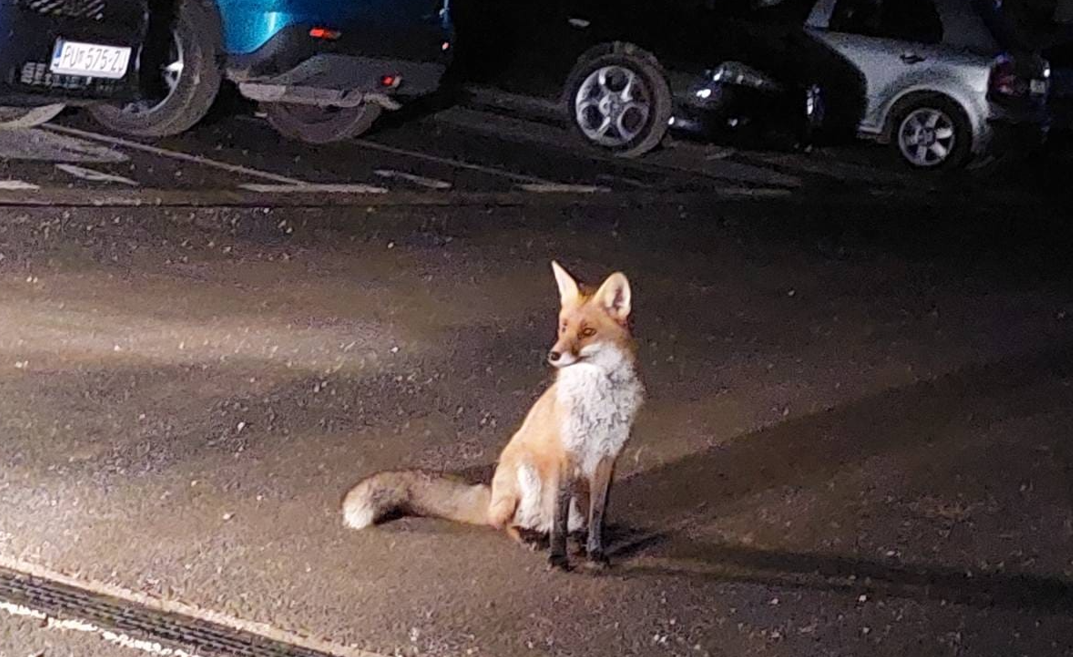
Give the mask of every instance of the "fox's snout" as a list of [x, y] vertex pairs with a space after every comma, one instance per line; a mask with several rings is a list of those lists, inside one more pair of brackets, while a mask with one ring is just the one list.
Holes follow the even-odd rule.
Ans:
[[564, 367], [573, 364], [578, 360], [578, 356], [571, 348], [561, 346], [557, 343], [548, 353], [547, 359], [550, 364], [556, 367]]

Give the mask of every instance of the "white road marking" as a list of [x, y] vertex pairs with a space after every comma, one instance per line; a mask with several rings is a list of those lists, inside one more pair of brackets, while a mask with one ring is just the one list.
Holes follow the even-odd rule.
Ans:
[[708, 145], [705, 147], [711, 151], [705, 154], [704, 159], [709, 161], [726, 159], [737, 154], [736, 148], [727, 148]]
[[792, 195], [792, 191], [784, 188], [754, 187], [728, 187], [714, 190], [714, 194], [718, 196], [731, 197], [775, 198], [784, 197]]
[[67, 164], [56, 164], [55, 168], [78, 178], [93, 182], [100, 182], [117, 183], [137, 187], [139, 183], [131, 179], [79, 166]]
[[18, 180], [2, 180], [0, 183], [0, 190], [11, 191], [36, 190], [41, 189], [38, 185]]
[[389, 192], [387, 188], [361, 184], [317, 184], [308, 183], [299, 185], [244, 184], [240, 185], [240, 188], [250, 191], [262, 193], [287, 194], [300, 193], [304, 194], [313, 193], [336, 194], [381, 194]]
[[[617, 168], [664, 174], [670, 171], [724, 183], [744, 183], [769, 184], [797, 187], [802, 184], [799, 178], [777, 172], [767, 167], [738, 163], [729, 159], [734, 150], [720, 148], [713, 151], [709, 145], [696, 145], [686, 142], [674, 142], [673, 147], [657, 150], [643, 158], [627, 160], [606, 153], [586, 152], [585, 157], [595, 162], [613, 163]], [[505, 117], [494, 113], [458, 107], [454, 107], [433, 115], [435, 121], [489, 135], [553, 148], [571, 154], [580, 154], [576, 139], [569, 139], [569, 132], [558, 127], [536, 122]], [[507, 104], [493, 103], [508, 108], [513, 107], [526, 108], [534, 106], [531, 100], [520, 96], [495, 92], [497, 100], [509, 100]], [[479, 91], [480, 95], [487, 95], [486, 91]], [[711, 154], [713, 159], [704, 159]]]
[[0, 131], [0, 159], [9, 160], [37, 161], [55, 163], [59, 162], [76, 163], [120, 163], [130, 160], [127, 155], [115, 149], [85, 140], [54, 133], [41, 129], [12, 131]]
[[441, 190], [448, 190], [452, 188], [452, 184], [446, 181], [388, 169], [377, 169], [373, 172], [378, 176], [390, 179], [400, 179], [427, 188]]
[[[289, 644], [339, 657], [387, 657], [380, 654], [319, 639], [304, 636], [273, 627], [263, 623], [243, 620], [223, 613], [205, 609], [174, 600], [159, 599], [143, 593], [100, 582], [85, 580], [69, 576], [36, 564], [0, 555], [0, 567], [35, 577], [48, 580], [87, 591], [138, 604], [158, 612], [181, 615], [216, 624], [235, 630], [259, 635], [278, 642]], [[48, 617], [40, 611], [29, 610], [33, 613]]]
[[358, 139], [354, 142], [366, 148], [394, 154], [417, 158], [450, 166], [465, 169], [527, 183], [548, 184], [558, 184], [552, 181], [536, 177], [463, 161], [385, 145], [363, 139]]
[[47, 129], [61, 133], [84, 138], [94, 140], [177, 160], [196, 164], [250, 177], [258, 178], [288, 185], [298, 186], [305, 185], [305, 181], [247, 167], [214, 160], [206, 157], [162, 148], [124, 139], [63, 126], [48, 125]]
[[619, 182], [629, 185], [635, 188], [648, 189], [652, 188], [652, 185], [632, 178], [609, 174], [597, 174], [596, 180], [610, 183]]
[[56, 618], [38, 610], [21, 605], [0, 601], [0, 611], [12, 616], [26, 617], [39, 621], [43, 621], [46, 628], [69, 632], [78, 632], [97, 635], [104, 641], [150, 654], [162, 657], [199, 657], [198, 653], [193, 653], [180, 649], [168, 648], [156, 642], [137, 639], [125, 634], [105, 629], [85, 621]]
[[525, 191], [537, 193], [579, 193], [586, 194], [611, 192], [609, 188], [600, 186], [567, 184], [557, 183], [526, 183], [517, 185], [517, 187]]

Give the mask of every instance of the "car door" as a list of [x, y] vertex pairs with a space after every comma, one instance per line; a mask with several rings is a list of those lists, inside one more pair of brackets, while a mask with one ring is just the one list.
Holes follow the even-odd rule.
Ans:
[[915, 76], [941, 54], [940, 44], [943, 38], [942, 20], [933, 0], [820, 0], [809, 20], [808, 29], [813, 38], [831, 48], [860, 71], [864, 86], [865, 104], [860, 126], [860, 131], [876, 134], [881, 133], [883, 110], [886, 100], [893, 96], [906, 78]]

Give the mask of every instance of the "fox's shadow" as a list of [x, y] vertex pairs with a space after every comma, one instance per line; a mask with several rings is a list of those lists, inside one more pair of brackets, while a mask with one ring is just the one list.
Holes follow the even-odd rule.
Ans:
[[[908, 469], [892, 481], [897, 490], [875, 490], [868, 494], [902, 498], [902, 486], [928, 487], [935, 473], [957, 472], [962, 486], [980, 482], [992, 495], [1008, 493], [1006, 506], [1020, 503], [1017, 490], [1026, 473], [1010, 466], [1008, 448], [984, 449], [979, 442], [982, 427], [1059, 413], [1073, 401], [1073, 394], [1054, 394], [1067, 388], [1057, 385], [1040, 388], [1040, 381], [1067, 381], [1073, 373], [1073, 346], [1063, 344], [1049, 350], [964, 369], [787, 422], [623, 480], [612, 491], [610, 517], [620, 522], [609, 535], [609, 552], [621, 576], [677, 576], [724, 582], [741, 582], [959, 603], [979, 607], [999, 607], [1047, 612], [1073, 612], [1073, 582], [1063, 576], [980, 568], [973, 555], [954, 557], [955, 563], [928, 564], [934, 555], [910, 539], [896, 559], [882, 560], [813, 552], [814, 548], [759, 549], [725, 540], [698, 539], [725, 508], [729, 514], [737, 503], [768, 491], [788, 488], [821, 490], [840, 473], [873, 461], [927, 452], [927, 472]], [[1039, 435], [1013, 435], [1014, 450], [1052, 453], [1065, 475], [1065, 499], [1041, 500], [1038, 504], [1073, 510], [1073, 447], [1060, 438], [1061, 431]], [[1056, 555], [1069, 540], [1055, 535], [1052, 545]], [[905, 510], [895, 505], [882, 511], [896, 517]]]
[[[608, 573], [621, 577], [670, 576], [721, 582], [739, 582], [921, 600], [945, 601], [974, 606], [1053, 612], [1073, 612], [1073, 582], [1061, 576], [980, 569], [969, 554], [967, 562], [928, 564], [935, 557], [910, 541], [896, 560], [880, 560], [791, 549], [759, 549], [727, 541], [700, 541], [691, 530], [704, 527], [737, 502], [768, 490], [790, 487], [821, 489], [840, 472], [878, 457], [893, 457], [941, 443], [950, 450], [936, 450], [955, 460], [978, 439], [977, 426], [1047, 414], [1073, 401], [1060, 395], [1018, 394], [1048, 377], [1073, 375], [1073, 348], [1064, 346], [1035, 355], [966, 368], [932, 381], [924, 381], [775, 426], [623, 480], [613, 486], [610, 505], [611, 520], [604, 532], [609, 554], [616, 565]], [[991, 486], [1017, 486], [1003, 455], [978, 450], [979, 464], [965, 475], [990, 482]], [[1073, 447], [1057, 443], [1047, 447], [1073, 475]], [[455, 473], [471, 481], [490, 481], [494, 466], [486, 465]], [[1070, 484], [1063, 504], [1073, 508], [1073, 477], [1068, 477]], [[1002, 402], [1016, 394], [1017, 405]], [[973, 416], [973, 426], [964, 426], [966, 416]]]

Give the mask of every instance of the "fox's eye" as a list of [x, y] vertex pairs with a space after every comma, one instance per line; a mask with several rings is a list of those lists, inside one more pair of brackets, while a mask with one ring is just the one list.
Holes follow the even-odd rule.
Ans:
[[590, 327], [587, 327], [581, 331], [581, 336], [585, 338], [591, 337], [596, 334], [596, 330]]
[[560, 333], [565, 333], [567, 329], [567, 325], [568, 324], [564, 323], [560, 326]]

